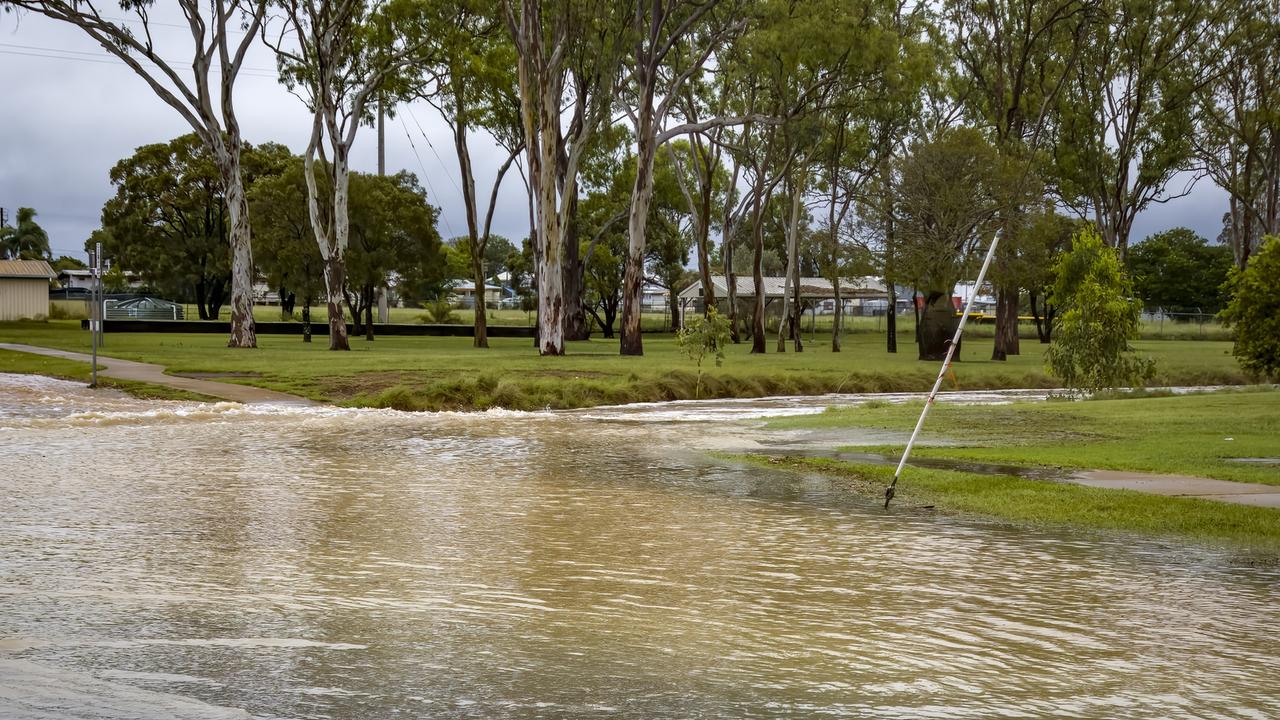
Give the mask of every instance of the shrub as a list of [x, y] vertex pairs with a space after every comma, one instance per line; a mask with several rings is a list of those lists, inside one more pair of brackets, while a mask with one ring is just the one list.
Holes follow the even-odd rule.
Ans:
[[459, 316], [453, 312], [454, 308], [447, 300], [435, 300], [437, 301], [425, 302], [421, 305], [428, 311], [423, 315], [419, 315], [419, 320], [424, 323], [452, 324], [461, 322]]
[[725, 356], [724, 349], [730, 341], [728, 319], [721, 315], [712, 307], [705, 316], [696, 316], [687, 320], [683, 328], [676, 334], [675, 343], [684, 354], [694, 361], [697, 368], [697, 377], [695, 385], [695, 398], [699, 398], [702, 381], [702, 363], [708, 355], [713, 356], [717, 367], [721, 366]]
[[1221, 315], [1225, 323], [1236, 328], [1236, 337], [1233, 353], [1242, 367], [1247, 371], [1272, 379], [1280, 379], [1280, 237], [1268, 236], [1258, 253], [1254, 255], [1244, 270], [1233, 269], [1225, 285], [1232, 297]]
[[1138, 336], [1141, 306], [1133, 297], [1132, 284], [1124, 274], [1118, 253], [1114, 249], [1104, 246], [1098, 234], [1091, 227], [1080, 231], [1073, 237], [1071, 250], [1062, 254], [1054, 266], [1053, 301], [1061, 309], [1054, 341], [1046, 352], [1046, 369], [1061, 381], [1071, 393], [1095, 392], [1118, 387], [1144, 385], [1154, 374], [1154, 363], [1148, 358], [1136, 356], [1128, 342]]

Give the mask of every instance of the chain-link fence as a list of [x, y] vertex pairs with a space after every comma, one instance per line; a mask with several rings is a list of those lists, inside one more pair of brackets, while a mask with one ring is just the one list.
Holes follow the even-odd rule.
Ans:
[[1216, 313], [1209, 313], [1201, 311], [1171, 311], [1160, 308], [1146, 309], [1142, 315], [1143, 335], [1164, 338], [1230, 339], [1230, 331], [1223, 326]]

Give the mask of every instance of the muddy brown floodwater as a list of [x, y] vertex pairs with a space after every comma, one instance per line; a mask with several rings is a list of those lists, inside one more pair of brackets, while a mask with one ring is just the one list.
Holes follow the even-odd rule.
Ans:
[[694, 449], [762, 432], [751, 416], [818, 410], [830, 400], [681, 404], [561, 413], [410, 414], [387, 411], [161, 403], [87, 392], [74, 383], [0, 374], [0, 718], [561, 718], [919, 717], [1264, 718], [1279, 716], [1280, 568], [1235, 563], [1229, 553], [1119, 538], [1073, 537], [896, 513], [850, 497], [824, 478], [723, 464]]

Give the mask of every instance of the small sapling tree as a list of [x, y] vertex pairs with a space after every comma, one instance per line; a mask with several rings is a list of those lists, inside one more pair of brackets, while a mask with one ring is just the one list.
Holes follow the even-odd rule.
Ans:
[[709, 356], [714, 357], [716, 366], [720, 368], [725, 357], [724, 349], [730, 341], [729, 320], [720, 314], [713, 308], [709, 308], [706, 315], [687, 318], [683, 328], [676, 333], [675, 340], [677, 347], [695, 363], [697, 368], [697, 378], [695, 388], [695, 399], [700, 398], [703, 362]]
[[1062, 310], [1055, 339], [1046, 352], [1046, 367], [1071, 393], [1091, 393], [1119, 387], [1142, 385], [1154, 375], [1154, 363], [1148, 358], [1136, 356], [1128, 341], [1137, 337], [1141, 310], [1140, 303], [1133, 298], [1132, 284], [1123, 272], [1119, 253], [1116, 249], [1105, 246], [1096, 230], [1087, 227], [1073, 237], [1071, 250], [1062, 255], [1054, 267], [1053, 302]]
[[1225, 287], [1231, 292], [1231, 300], [1221, 316], [1225, 323], [1236, 328], [1236, 337], [1233, 352], [1243, 369], [1274, 380], [1280, 379], [1280, 236], [1271, 236], [1264, 239], [1260, 250], [1249, 261], [1244, 270], [1233, 269]]

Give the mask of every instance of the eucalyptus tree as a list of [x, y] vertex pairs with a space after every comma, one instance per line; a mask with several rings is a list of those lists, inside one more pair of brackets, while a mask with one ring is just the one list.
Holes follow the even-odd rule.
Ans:
[[[565, 232], [577, 192], [579, 167], [592, 138], [608, 120], [621, 62], [621, 17], [625, 10], [606, 0], [502, 0], [502, 13], [514, 45], [530, 197], [538, 302], [538, 348], [542, 355], [564, 355], [565, 294], [564, 281]], [[562, 127], [562, 109], [570, 92], [574, 120], [567, 134]], [[571, 61], [576, 61], [576, 71], [570, 74]]]
[[1237, 266], [1244, 269], [1264, 235], [1280, 233], [1280, 3], [1275, 0], [1243, 0], [1231, 4], [1226, 19], [1211, 29], [1214, 52], [1206, 54], [1214, 69], [1212, 81], [1203, 88], [1194, 113], [1198, 127], [1192, 137], [1196, 145], [1196, 154], [1205, 173], [1227, 193], [1229, 206], [1226, 239], [1232, 248]]
[[850, 104], [846, 104], [827, 114], [823, 148], [816, 178], [817, 189], [823, 192], [822, 202], [826, 205], [826, 210], [820, 266], [825, 270], [824, 274], [832, 284], [834, 309], [831, 348], [833, 352], [842, 352], [843, 304], [841, 281], [848, 266], [849, 253], [843, 241], [843, 229], [847, 227], [854, 201], [862, 187], [872, 175], [872, 170], [865, 161], [873, 147], [867, 135], [865, 126], [855, 120], [855, 108]]
[[[485, 262], [499, 191], [505, 176], [523, 149], [523, 137], [515, 72], [515, 54], [501, 17], [490, 2], [482, 0], [458, 0], [457, 2], [432, 4], [426, 30], [435, 48], [433, 63], [425, 67], [415, 93], [434, 107], [451, 130], [459, 166], [467, 229], [470, 270], [476, 288], [483, 287], [488, 277]], [[481, 220], [475, 173], [470, 146], [475, 130], [483, 130], [505, 153], [488, 193], [488, 202]], [[473, 346], [488, 348], [486, 308], [484, 302], [476, 302], [473, 316]]]
[[[615, 95], [622, 70], [620, 63], [624, 52], [624, 36], [627, 19], [623, 6], [614, 8], [614, 13], [601, 18], [604, 22], [595, 26], [591, 41], [576, 43], [566, 62], [571, 101], [567, 121], [559, 131], [560, 161], [557, 168], [558, 181], [563, 187], [569, 169], [565, 147], [583, 147], [583, 152], [578, 167], [579, 171], [594, 158], [612, 155], [628, 137], [624, 124], [614, 122]], [[562, 227], [563, 234], [562, 290], [564, 296], [563, 329], [565, 340], [585, 340], [590, 336], [583, 300], [585, 289], [585, 259], [581, 254], [580, 230], [577, 214], [582, 181], [572, 183]]]
[[928, 140], [916, 139], [907, 154], [895, 162], [891, 181], [896, 200], [895, 257], [898, 272], [924, 293], [925, 305], [918, 327], [918, 355], [921, 360], [942, 360], [957, 323], [952, 298], [954, 285], [972, 270], [999, 225], [998, 214], [1017, 202], [1020, 179], [1016, 170], [976, 128], [955, 127], [940, 132]]
[[672, 167], [672, 172], [681, 195], [685, 200], [696, 260], [696, 265], [703, 301], [703, 315], [708, 314], [717, 307], [717, 297], [711, 277], [710, 254], [710, 231], [716, 215], [732, 200], [731, 188], [727, 187], [728, 177], [722, 164], [723, 148], [716, 140], [723, 129], [722, 125], [709, 131], [710, 139], [704, 138], [702, 133], [690, 132], [684, 142], [671, 142], [666, 145]]
[[[711, 276], [711, 228], [718, 223], [726, 236], [732, 232], [734, 205], [737, 199], [736, 179], [737, 165], [732, 178], [724, 169], [725, 148], [722, 141], [727, 125], [717, 124], [701, 132], [691, 131], [685, 136], [684, 152], [677, 151], [678, 143], [674, 141], [667, 144], [681, 192], [687, 202], [705, 314], [717, 306], [717, 297]], [[703, 64], [685, 83], [679, 96], [677, 113], [696, 127], [703, 119], [726, 116], [731, 95], [725, 86], [734, 79], [732, 68]], [[721, 244], [730, 254], [724, 265], [729, 301], [728, 322], [732, 341], [738, 343], [735, 282], [732, 270], [732, 243]], [[729, 47], [746, 26], [740, 22], [735, 35], [721, 38], [722, 47]]]
[[[991, 131], [997, 150], [1023, 165], [1026, 176], [1033, 176], [1036, 153], [1056, 100], [1075, 69], [1092, 16], [1101, 0], [949, 0], [944, 11], [958, 67], [954, 82], [971, 119]], [[1017, 243], [1005, 242], [998, 247], [992, 275], [997, 287], [997, 314], [993, 361], [1019, 354], [1018, 322], [1020, 291], [1010, 267], [1017, 262]], [[1010, 235], [1022, 208], [1012, 207], [1004, 215], [1005, 235]]]
[[[263, 40], [276, 52], [282, 82], [302, 100], [312, 115], [311, 133], [303, 155], [310, 221], [325, 268], [330, 350], [350, 350], [341, 294], [346, 282], [345, 254], [350, 238], [350, 154], [360, 125], [370, 123], [375, 105], [386, 88], [403, 82], [399, 75], [409, 64], [423, 61], [422, 51], [427, 41], [421, 27], [428, 4], [407, 0], [277, 0], [281, 16], [262, 27]], [[325, 186], [321, 187], [316, 169], [319, 160]]]
[[[158, 97], [183, 117], [214, 157], [225, 188], [231, 258], [231, 326], [229, 347], [256, 348], [252, 303], [253, 267], [250, 222], [241, 168], [242, 135], [234, 104], [234, 90], [245, 58], [263, 22], [268, 0], [177, 0], [176, 5], [187, 30], [189, 72], [167, 58], [176, 48], [158, 45], [152, 32], [162, 24], [151, 17], [156, 7], [154, 0], [120, 0], [115, 11], [83, 0], [0, 0], [0, 8], [30, 11], [77, 28], [141, 77]], [[141, 25], [141, 33], [129, 27], [131, 22]], [[111, 12], [119, 12], [127, 18], [112, 17]]]
[[[832, 339], [832, 351], [840, 352], [843, 317], [842, 279], [852, 270], [868, 270], [869, 247], [846, 246], [857, 226], [852, 215], [857, 204], [868, 202], [867, 193], [907, 132], [923, 84], [935, 73], [937, 56], [928, 54], [924, 36], [928, 17], [925, 4], [894, 1], [864, 4], [862, 39], [836, 73], [827, 106], [816, 119], [816, 153], [811, 161], [808, 204], [825, 213], [816, 249], [819, 267], [832, 284], [835, 303]], [[878, 244], [887, 249], [887, 238], [878, 238]], [[799, 311], [799, 296], [796, 292], [794, 313]]]
[[[892, 21], [900, 45], [897, 56], [868, 90], [868, 100], [857, 108], [860, 131], [866, 142], [865, 175], [855, 166], [848, 184], [852, 190], [858, 217], [849, 230], [877, 261], [887, 290], [886, 351], [897, 353], [896, 289], [899, 278], [896, 268], [896, 200], [891, 179], [893, 165], [907, 150], [906, 140], [913, 133], [927, 136], [930, 117], [938, 115], [926, 102], [943, 83], [942, 69], [948, 57], [939, 29], [927, 4], [899, 2], [893, 12]], [[833, 173], [839, 178], [838, 167]]]
[[637, 159], [636, 174], [628, 220], [629, 247], [627, 256], [623, 297], [620, 351], [623, 355], [643, 355], [640, 323], [647, 222], [654, 188], [654, 162], [661, 145], [683, 135], [729, 124], [742, 123], [742, 118], [717, 117], [666, 127], [668, 116], [680, 107], [685, 85], [744, 24], [740, 16], [746, 0], [635, 0], [628, 36], [633, 49], [627, 59], [629, 77], [625, 85], [626, 111], [633, 125]]
[[320, 254], [310, 222], [303, 161], [294, 155], [279, 173], [254, 182], [248, 193], [250, 207], [255, 216], [265, 220], [256, 223], [255, 234], [259, 271], [264, 274], [270, 286], [278, 288], [283, 304], [290, 295], [300, 307], [304, 343], [312, 342], [311, 308], [324, 296], [324, 261]]
[[1090, 22], [1082, 40], [1078, 66], [1060, 97], [1054, 127], [1055, 178], [1061, 200], [1080, 216], [1094, 220], [1105, 244], [1125, 254], [1136, 215], [1154, 204], [1162, 204], [1187, 194], [1191, 186], [1169, 191], [1175, 174], [1194, 169], [1193, 116], [1196, 100], [1217, 72], [1205, 52], [1214, 40], [1213, 28], [1223, 20], [1228, 3], [1211, 3], [1200, 0], [1101, 0], [1095, 22]]
[[[103, 206], [101, 218], [104, 234], [103, 252], [117, 264], [138, 272], [147, 283], [158, 291], [195, 301], [200, 320], [217, 320], [231, 290], [232, 258], [228, 242], [231, 224], [227, 209], [225, 185], [213, 154], [194, 132], [163, 143], [144, 144], [113, 167], [109, 176], [116, 193]], [[260, 179], [280, 172], [289, 155], [285, 147], [268, 143], [254, 149], [246, 143], [242, 148], [242, 162], [247, 190]]]
[[[762, 271], [764, 211], [774, 191], [785, 181], [793, 209], [812, 183], [812, 165], [820, 151], [819, 118], [837, 94], [842, 80], [860, 83], [876, 75], [881, 53], [892, 44], [883, 42], [889, 30], [883, 10], [889, 5], [879, 0], [818, 0], [803, 3], [792, 0], [764, 0], [756, 5], [752, 24], [732, 58], [753, 79], [740, 81], [734, 95], [746, 122], [729, 140], [746, 179], [753, 247], [753, 278], [756, 296], [752, 323], [753, 353], [765, 353], [765, 302]], [[794, 252], [789, 252], [788, 277], [794, 277], [798, 268]]]
[[[402, 277], [422, 277], [430, 274], [431, 267], [443, 264], [440, 238], [436, 230], [437, 210], [429, 204], [426, 194], [413, 174], [404, 171], [388, 176], [353, 172], [351, 180], [351, 244], [348, 256], [348, 274], [342, 296], [352, 313], [356, 332], [363, 330], [367, 341], [374, 340], [372, 307], [376, 304], [378, 290], [392, 274]], [[476, 303], [483, 307], [483, 292]]]

